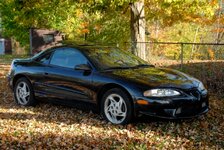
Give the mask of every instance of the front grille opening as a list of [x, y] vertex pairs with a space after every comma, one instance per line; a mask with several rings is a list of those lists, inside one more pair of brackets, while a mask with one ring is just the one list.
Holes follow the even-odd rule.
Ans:
[[184, 92], [187, 92], [185, 93], [193, 97], [198, 100], [202, 99], [201, 98], [201, 93], [197, 90], [199, 89], [192, 89]]

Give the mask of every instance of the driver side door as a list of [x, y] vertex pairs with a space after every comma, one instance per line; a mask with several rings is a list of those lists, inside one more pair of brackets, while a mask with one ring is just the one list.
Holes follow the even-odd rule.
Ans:
[[63, 101], [64, 102], [72, 102], [78, 100], [82, 101], [93, 102], [93, 91], [91, 90], [92, 80], [92, 71], [76, 70], [75, 71], [75, 66], [78, 65], [83, 64], [90, 65], [88, 60], [78, 49], [66, 47], [65, 47], [55, 50], [54, 52], [49, 63], [49, 65], [45, 68], [45, 72], [44, 74], [45, 78], [46, 90], [51, 98]]

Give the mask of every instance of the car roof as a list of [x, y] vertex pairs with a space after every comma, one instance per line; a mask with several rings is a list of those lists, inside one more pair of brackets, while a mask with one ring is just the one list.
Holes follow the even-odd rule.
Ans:
[[67, 47], [75, 48], [82, 51], [87, 51], [99, 49], [103, 48], [110, 49], [116, 48], [116, 46], [99, 45], [87, 44], [62, 44], [60, 45], [54, 46], [44, 50], [44, 53], [47, 53], [53, 49]]
[[117, 46], [112, 46], [98, 45], [76, 45], [72, 44], [74, 45], [67, 44], [69, 45], [64, 45], [66, 48], [66, 46], [71, 47], [82, 49], [92, 49], [105, 48], [114, 48]]
[[95, 48], [93, 49], [100, 48], [113, 48], [117, 47], [115, 43], [108, 43], [110, 44], [102, 43], [92, 43], [80, 42], [68, 41], [64, 41], [62, 45], [62, 46], [66, 46], [71, 47], [82, 49], [86, 49]]

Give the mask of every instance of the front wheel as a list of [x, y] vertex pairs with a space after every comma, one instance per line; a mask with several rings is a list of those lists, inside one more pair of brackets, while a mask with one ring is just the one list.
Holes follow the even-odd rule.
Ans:
[[14, 95], [16, 103], [23, 106], [34, 106], [36, 104], [36, 100], [34, 98], [33, 90], [31, 85], [29, 81], [25, 78], [21, 78], [19, 79], [18, 79], [15, 85], [14, 90]]
[[115, 88], [110, 90], [105, 93], [102, 99], [101, 106], [101, 112], [104, 118], [108, 121], [114, 124], [126, 124], [130, 122], [131, 121], [133, 112], [132, 105], [131, 101], [127, 94], [122, 90], [117, 88]]

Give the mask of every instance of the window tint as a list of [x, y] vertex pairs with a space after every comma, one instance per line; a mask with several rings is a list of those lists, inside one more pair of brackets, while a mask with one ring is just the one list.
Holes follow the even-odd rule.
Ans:
[[69, 68], [73, 68], [77, 65], [82, 64], [87, 64], [87, 60], [83, 55], [82, 53], [77, 50], [70, 48], [66, 48], [64, 49], [60, 49], [55, 51], [52, 57], [50, 64], [53, 65]]
[[140, 58], [126, 51], [118, 49], [119, 48], [113, 48], [107, 47], [109, 48], [92, 48], [85, 51], [84, 51], [87, 55], [98, 68], [102, 69], [106, 69], [124, 67], [124, 68], [127, 67], [127, 68], [131, 67], [135, 67], [139, 65], [148, 65], [150, 64]]
[[36, 59], [37, 62], [44, 64], [48, 64], [50, 59], [51, 53], [47, 53], [49, 54], [46, 54]]

